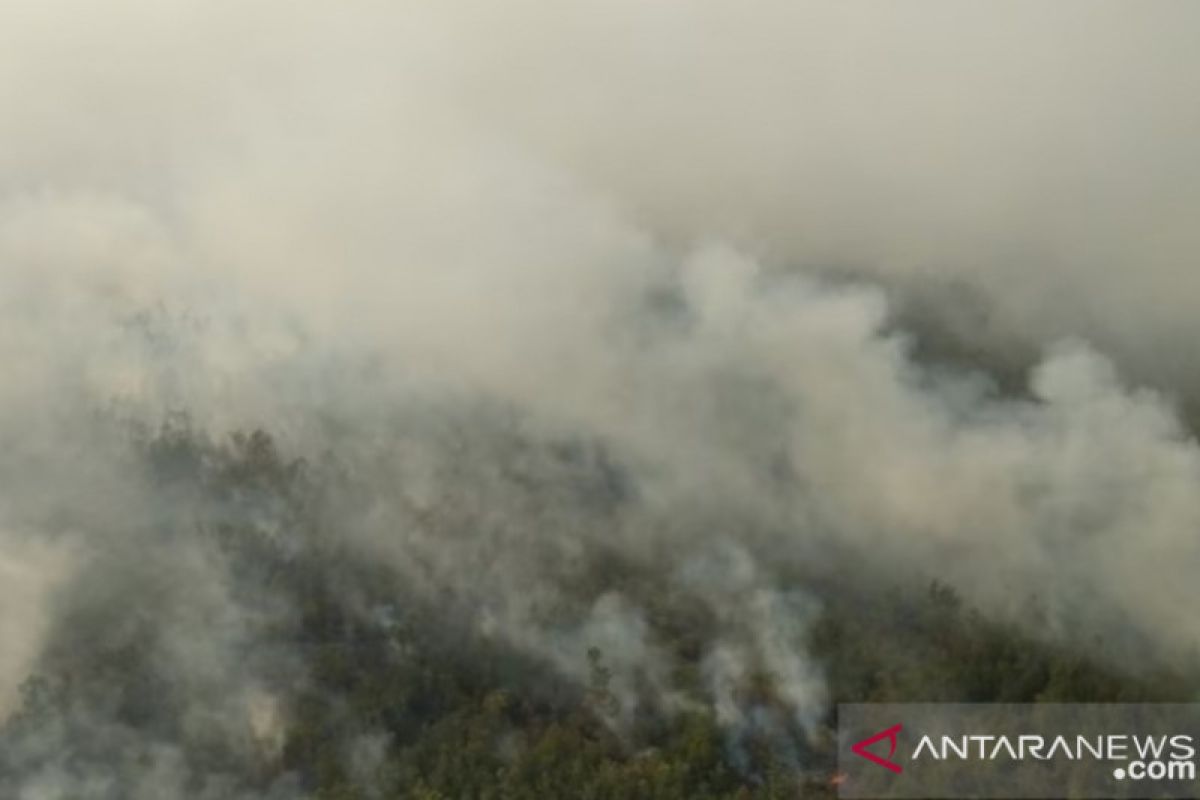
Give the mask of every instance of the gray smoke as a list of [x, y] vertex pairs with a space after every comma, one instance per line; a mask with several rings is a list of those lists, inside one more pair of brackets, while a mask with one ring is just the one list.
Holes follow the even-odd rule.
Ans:
[[[332, 459], [341, 482], [328, 501], [347, 550], [386, 566], [415, 594], [448, 601], [473, 629], [587, 683], [598, 647], [611, 676], [603, 714], [619, 730], [648, 702], [670, 711], [703, 702], [733, 729], [814, 723], [828, 698], [803, 641], [818, 602], [784, 573], [845, 555], [871, 569], [942, 578], [995, 617], [1026, 621], [1032, 594], [1051, 634], [1104, 633], [1114, 659], [1190, 657], [1200, 642], [1192, 617], [1200, 555], [1200, 451], [1175, 406], [1200, 400], [1189, 347], [1200, 329], [1196, 212], [1200, 210], [1200, 63], [1191, 42], [1200, 10], [1188, 4], [765, 4], [608, 2], [484, 4], [110, 2], [102, 11], [64, 0], [0, 9], [0, 642], [0, 719], [14, 713], [24, 681], [66, 645], [115, 651], [148, 641], [187, 723], [170, 741], [236, 740], [269, 762], [289, 712], [279, 678], [303, 685], [300, 660], [263, 642], [296, 614], [269, 591], [240, 592], [228, 558], [188, 531], [236, 517], [270, 534], [299, 523], [261, 497], [172, 495], [128, 449], [129, 434], [183, 413], [201, 438], [264, 427], [291, 453]], [[106, 772], [53, 763], [65, 740], [40, 728], [19, 755], [22, 798], [138, 796], [232, 797], [224, 765], [199, 767], [164, 736], [105, 728], [102, 698], [67, 727], [101, 728], [114, 749]], [[653, 621], [656, 604], [694, 605], [711, 626], [701, 692], [680, 692]], [[738, 690], [755, 671], [770, 675], [794, 719], [770, 720]], [[656, 576], [642, 585], [585, 587], [600, 556]], [[976, 366], [937, 363], [924, 356], [928, 329], [981, 356]], [[1002, 390], [992, 371], [1018, 349], [1019, 390]], [[903, 322], [919, 306], [924, 329], [906, 334]]]

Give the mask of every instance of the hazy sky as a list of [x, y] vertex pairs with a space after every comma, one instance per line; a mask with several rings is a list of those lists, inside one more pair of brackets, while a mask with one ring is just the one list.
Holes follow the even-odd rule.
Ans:
[[[87, 587], [125, 585], [121, 557], [170, 514], [147, 488], [112, 466], [111, 420], [149, 423], [182, 409], [212, 435], [264, 424], [299, 454], [335, 448], [369, 485], [370, 507], [346, 521], [346, 535], [403, 574], [418, 552], [439, 584], [489, 609], [477, 623], [579, 676], [588, 641], [601, 640], [653, 683], [665, 674], [635, 598], [602, 595], [569, 632], [547, 630], [535, 612], [563, 595], [534, 557], [551, 529], [564, 551], [603, 535], [683, 592], [705, 586], [736, 636], [721, 635], [706, 660], [714, 708], [737, 720], [731, 685], [753, 656], [765, 661], [802, 712], [822, 703], [819, 672], [802, 653], [803, 623], [772, 566], [816, 556], [831, 539], [882, 564], [939, 574], [992, 614], [1013, 615], [1036, 593], [1054, 631], [1099, 630], [1176, 655], [1200, 644], [1192, 616], [1200, 557], [1200, 452], [1172, 403], [1200, 396], [1200, 48], [1200, 4], [1188, 2], [600, 2], [261, 2], [8, 0], [0, 9], [0, 713], [38, 660], [45, 637]], [[488, 503], [480, 540], [447, 539], [411, 511], [438, 507], [454, 451], [428, 431], [391, 440], [415, 407], [467, 418], [474, 402], [516, 409], [524, 437], [600, 442], [638, 491], [619, 526], [552, 503], [554, 526], [521, 505], [475, 460], [459, 478]], [[1015, 340], [1033, 354], [1023, 397], [997, 397], [979, 370], [931, 371], [889, 322], [912, 296], [980, 353]], [[199, 640], [210, 683], [231, 679], [247, 624], [202, 550], [182, 546], [173, 592], [201, 598], [227, 626]], [[168, 603], [163, 622], [183, 642], [204, 625]]]

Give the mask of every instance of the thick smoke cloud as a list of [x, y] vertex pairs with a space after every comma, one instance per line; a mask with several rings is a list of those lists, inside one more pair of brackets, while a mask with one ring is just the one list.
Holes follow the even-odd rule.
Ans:
[[951, 2], [897, 5], [766, 2], [749, 11], [719, 3], [671, 4], [651, 12], [634, 2], [574, 5], [531, 26], [520, 13], [463, 14], [475, 33], [466, 72], [485, 119], [511, 125], [524, 142], [609, 192], [657, 230], [688, 240], [718, 232], [779, 263], [871, 274], [911, 293], [950, 283], [983, 293], [990, 316], [967, 321], [997, 330], [958, 330], [962, 336], [1030, 341], [1072, 334], [1098, 340], [1140, 374], [1176, 389], [1194, 390], [1195, 361], [1177, 343], [1194, 331], [1197, 175], [1200, 112], [1193, 101], [1200, 79], [1189, 41], [1197, 11], [1181, 4], [1153, 3], [1135, 10], [1121, 3], [1019, 3], [984, 9]]
[[[1024, 622], [1035, 609], [1052, 635], [1103, 633], [1115, 658], [1189, 656], [1197, 646], [1190, 567], [1200, 564], [1200, 452], [1173, 405], [1199, 396], [1185, 344], [1197, 334], [1200, 75], [1190, 36], [1200, 12], [1182, 4], [922, 5], [554, 3], [481, 4], [112, 2], [101, 11], [53, 0], [0, 9], [0, 637], [0, 716], [12, 713], [23, 681], [67, 645], [101, 649], [149, 634], [158, 667], [176, 677], [185, 741], [241, 737], [268, 760], [288, 711], [278, 679], [304, 684], [299, 658], [262, 643], [296, 613], [268, 591], [238, 590], [237, 565], [187, 531], [220, 518], [248, 519], [267, 530], [300, 524], [258, 497], [199, 498], [148, 475], [126, 439], [183, 412], [203, 438], [265, 427], [291, 452], [328, 459], [341, 482], [328, 501], [349, 550], [386, 566], [417, 594], [444, 599], [474, 629], [586, 684], [597, 646], [612, 672], [607, 719], [620, 730], [647, 700], [673, 710], [698, 702], [678, 690], [652, 620], [654, 602], [694, 604], [709, 620], [703, 699], [731, 729], [812, 724], [826, 702], [820, 666], [805, 655], [806, 624], [821, 602], [782, 574], [850, 557], [867, 573], [898, 570], [955, 584], [988, 613]], [[51, 760], [68, 734], [40, 729], [17, 755], [26, 797], [190, 796], [235, 797], [222, 769], [199, 770], [168, 737], [105, 728], [103, 697], [63, 725], [117, 741], [107, 772], [72, 772]], [[986, 356], [976, 369], [932, 363], [896, 322], [918, 300], [929, 325]], [[746, 703], [737, 688], [756, 669], [771, 675], [795, 718], [781, 721]], [[580, 591], [599, 557], [619, 558], [657, 577], [647, 584]], [[1016, 348], [1035, 355], [1020, 392], [1000, 392], [986, 362]], [[981, 318], [947, 304], [965, 288]]]

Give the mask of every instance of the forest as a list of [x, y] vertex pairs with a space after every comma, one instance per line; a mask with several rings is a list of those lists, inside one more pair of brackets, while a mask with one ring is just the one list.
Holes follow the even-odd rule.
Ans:
[[731, 0], [436, 0], [0, 0], [0, 800], [737, 800], [848, 795], [857, 784], [839, 768], [839, 705], [865, 702], [1191, 702], [1200, 697], [1200, 166], [1200, 3]]
[[[151, 542], [143, 569], [123, 567], [138, 596], [124, 599], [121, 586], [101, 586], [67, 611], [34, 676], [23, 683], [20, 709], [0, 729], [0, 794], [22, 798], [20, 787], [55, 781], [110, 797], [149, 797], [145, 776], [176, 769], [175, 790], [206, 797], [421, 798], [778, 798], [834, 796], [832, 737], [838, 702], [967, 701], [971, 702], [1180, 701], [1195, 695], [1195, 680], [1173, 672], [1120, 669], [1101, 656], [1105, 644], [1071, 645], [980, 615], [947, 584], [845, 570], [789, 577], [820, 601], [802, 644], [818, 667], [827, 693], [811, 721], [803, 723], [766, 668], [750, 668], [730, 691], [742, 712], [734, 724], [706, 700], [701, 659], [717, 625], [710, 610], [696, 605], [599, 542], [569, 590], [574, 601], [616, 588], [646, 603], [648, 623], [668, 657], [670, 686], [684, 701], [654, 704], [654, 689], [620, 675], [601, 645], [588, 645], [585, 679], [569, 680], [544, 659], [481, 633], [446, 588], [416, 590], [397, 572], [339, 540], [333, 484], [347, 479], [330, 453], [317, 463], [285, 452], [262, 430], [211, 441], [179, 419], [131, 438], [146, 481], [186, 515], [187, 524], [151, 532], [171, 545], [188, 536], [228, 566], [229, 592], [265, 618], [253, 635], [234, 643], [235, 671], [262, 675], [272, 694], [250, 699], [248, 712], [235, 723], [220, 718], [235, 686], [228, 677], [209, 685], [164, 659], [165, 611], [144, 599], [190, 603], [158, 585]], [[499, 464], [508, 493], [533, 492], [512, 461]], [[625, 715], [614, 687], [618, 682], [647, 700]], [[537, 458], [580, 461], [584, 450], [544, 446]], [[509, 442], [511, 459], [539, 445]], [[596, 480], [595, 468], [573, 474], [572, 481]], [[211, 704], [212, 719], [197, 714], [197, 705]]]

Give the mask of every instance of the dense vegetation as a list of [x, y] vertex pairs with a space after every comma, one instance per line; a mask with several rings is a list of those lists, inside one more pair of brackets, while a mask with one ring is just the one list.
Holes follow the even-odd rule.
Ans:
[[[203, 538], [227, 557], [233, 592], [252, 598], [272, 597], [294, 611], [265, 627], [246, 656], [247, 669], [271, 676], [288, 712], [256, 735], [223, 739], [195, 721], [195, 709], [183, 700], [199, 691], [162, 666], [157, 642], [164, 634], [151, 608], [117, 618], [102, 595], [68, 608], [58, 637], [25, 687], [23, 705], [0, 732], [0, 795], [13, 798], [22, 781], [52, 758], [60, 771], [86, 773], [90, 763], [111, 771], [112, 796], [122, 796], [122, 770], [150, 769], [148, 757], [124, 758], [148, 741], [167, 744], [210, 782], [195, 789], [217, 796], [312, 796], [323, 800], [471, 798], [771, 798], [832, 795], [833, 756], [829, 744], [837, 702], [945, 700], [991, 701], [1160, 700], [1186, 698], [1192, 687], [1179, 676], [1122, 673], [1074, 646], [1054, 645], [1034, 632], [987, 619], [963, 604], [954, 588], [935, 582], [913, 586], [881, 576], [858, 581], [836, 574], [796, 576], [823, 600], [807, 645], [826, 677], [830, 697], [814, 730], [802, 732], [784, 710], [765, 674], [739, 688], [747, 705], [759, 710], [766, 723], [736, 733], [724, 728], [710, 708], [644, 709], [631, 720], [613, 725], [613, 666], [601, 648], [590, 651], [590, 680], [573, 682], [531, 654], [485, 636], [454, 612], [453, 600], [409, 591], [390, 570], [341, 544], [324, 503], [328, 472], [282, 455], [270, 437], [260, 432], [213, 444], [182, 426], [168, 426], [140, 444], [153, 483], [176, 503], [198, 491], [217, 509], [199, 522]], [[653, 596], [652, 580], [613, 556], [596, 582], [647, 595], [653, 623], [676, 657], [675, 679], [685, 692], [694, 683], [707, 619], [685, 605]]]

